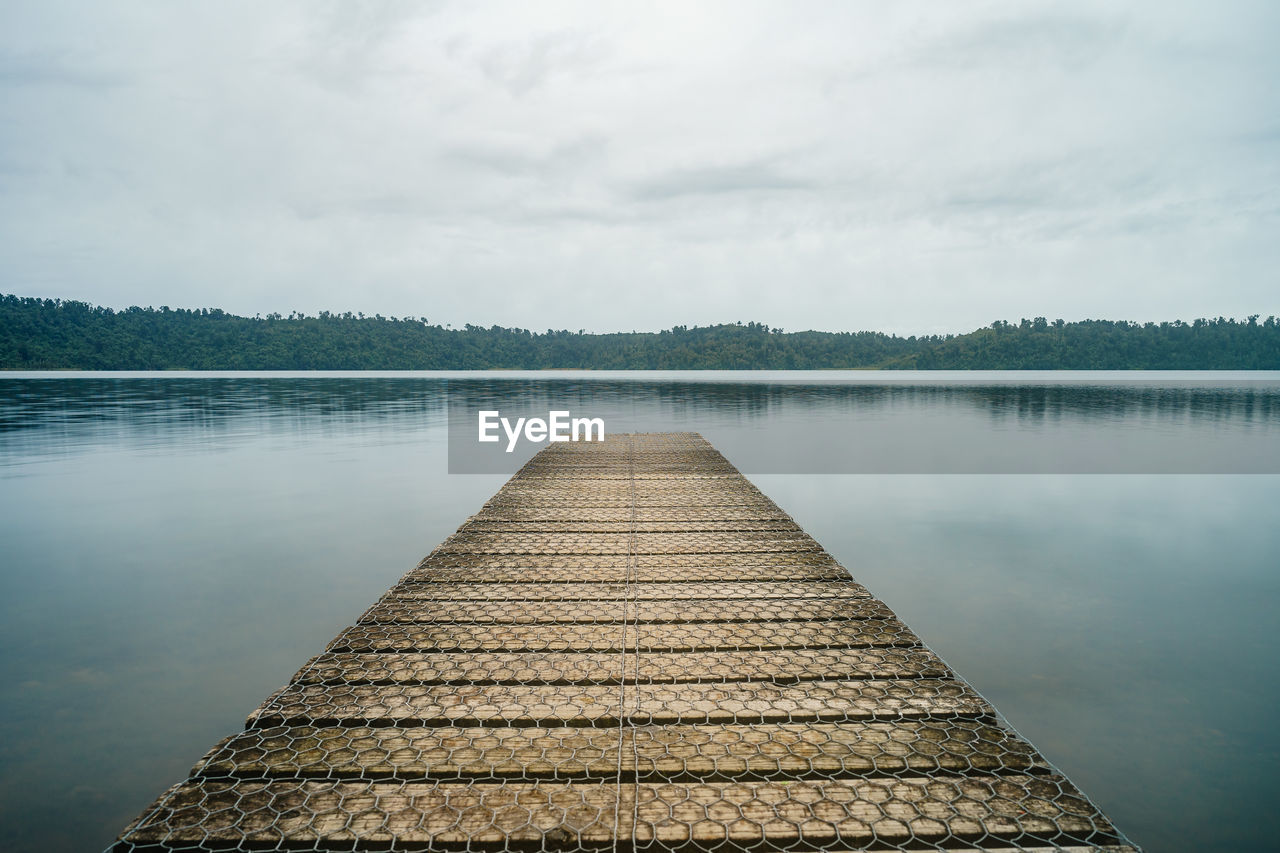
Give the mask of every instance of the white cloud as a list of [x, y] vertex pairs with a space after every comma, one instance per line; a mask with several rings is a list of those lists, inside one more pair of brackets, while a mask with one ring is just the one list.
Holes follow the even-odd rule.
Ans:
[[1178, 5], [1148, 3], [760, 4], [297, 4], [172, 5], [12, 4], [0, 16], [0, 290], [102, 303], [215, 306], [242, 313], [326, 309], [427, 317], [444, 322], [610, 330], [754, 319], [789, 328], [877, 328], [908, 333], [967, 330], [1001, 316], [1165, 318], [1279, 312], [1271, 273], [1280, 259], [1277, 61], [1268, 44], [1280, 21], [1273, 4]]

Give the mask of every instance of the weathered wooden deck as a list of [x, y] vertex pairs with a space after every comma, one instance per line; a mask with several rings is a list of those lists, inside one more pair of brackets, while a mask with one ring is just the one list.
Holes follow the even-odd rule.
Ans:
[[621, 849], [704, 850], [1005, 849], [1133, 851], [1107, 819], [841, 566], [700, 436], [683, 433], [610, 436], [603, 444], [555, 444], [542, 451], [474, 516], [251, 715], [245, 730], [224, 740], [126, 829], [115, 849]]

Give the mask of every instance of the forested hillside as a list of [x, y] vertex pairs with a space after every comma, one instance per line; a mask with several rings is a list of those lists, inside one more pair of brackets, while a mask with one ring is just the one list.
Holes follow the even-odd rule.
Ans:
[[915, 353], [881, 366], [926, 369], [1063, 369], [1082, 370], [1113, 369], [1184, 370], [1207, 369], [1280, 369], [1280, 323], [1274, 315], [1261, 322], [1254, 316], [1241, 321], [1224, 318], [1140, 324], [1122, 321], [1090, 320], [1073, 323], [1038, 318], [1015, 325], [1002, 320], [974, 332], [927, 343]]
[[666, 331], [599, 334], [549, 330], [539, 333], [513, 328], [468, 326], [454, 330], [419, 319], [341, 314], [241, 317], [215, 309], [131, 308], [119, 311], [71, 301], [0, 296], [0, 369], [278, 369], [287, 370], [557, 368], [616, 369], [806, 369], [831, 368], [1008, 369], [1280, 369], [1280, 326], [1275, 317], [1148, 324], [1090, 320], [1072, 323], [1025, 320], [1016, 325], [1002, 321], [964, 335], [902, 337], [875, 332], [786, 332], [756, 323], [674, 328]]

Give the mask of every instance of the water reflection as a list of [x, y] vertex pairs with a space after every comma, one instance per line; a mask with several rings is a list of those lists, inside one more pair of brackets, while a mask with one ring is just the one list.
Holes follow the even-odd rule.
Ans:
[[311, 440], [367, 434], [391, 428], [430, 428], [444, 422], [446, 381], [437, 379], [277, 378], [161, 378], [0, 379], [0, 464], [13, 464], [39, 456], [76, 452], [98, 440], [112, 441], [123, 434], [141, 450], [199, 443], [215, 447], [274, 436]]
[[[687, 380], [680, 374], [640, 374], [618, 379], [544, 378], [465, 378], [425, 375], [386, 376], [69, 378], [0, 378], [0, 464], [67, 451], [123, 429], [144, 448], [197, 441], [219, 446], [269, 434], [294, 438], [365, 434], [385, 428], [433, 428], [450, 418], [451, 472], [511, 472], [522, 458], [474, 442], [476, 410], [497, 408], [514, 416], [534, 416], [555, 408], [606, 418], [610, 431], [687, 428], [726, 440], [740, 467], [754, 473], [1280, 473], [1280, 380], [1162, 379], [1154, 381], [1080, 379], [1070, 382], [1028, 382], [998, 374], [957, 383], [860, 376], [856, 382], [834, 373], [813, 379]], [[746, 423], [761, 430], [753, 435], [740, 433]]]
[[1159, 384], [918, 384], [829, 381], [824, 383], [692, 382], [676, 380], [661, 382], [485, 381], [449, 382], [450, 472], [512, 473], [533, 452], [508, 453], [505, 442], [482, 444], [476, 442], [477, 412], [498, 409], [506, 418], [545, 417], [552, 408], [604, 419], [614, 432], [693, 428], [713, 439], [747, 473], [845, 474], [891, 473], [1280, 473], [1280, 384], [1210, 384], [1170, 381]]
[[1154, 850], [1264, 849], [1272, 842], [1260, 814], [1279, 797], [1280, 742], [1269, 715], [1280, 695], [1274, 663], [1280, 581], [1280, 477], [1192, 476], [795, 476], [817, 470], [869, 470], [891, 459], [895, 471], [992, 470], [1012, 452], [1061, 467], [1177, 471], [1249, 460], [1251, 470], [1276, 470], [1278, 380], [1007, 377], [927, 382], [912, 377], [644, 374], [637, 376], [0, 377], [0, 707], [0, 846], [17, 852], [99, 849], [161, 789], [185, 776], [190, 764], [492, 494], [504, 477], [447, 476], [449, 405], [582, 409], [625, 429], [697, 429], [709, 438], [910, 624], [1106, 809], [1134, 839]]

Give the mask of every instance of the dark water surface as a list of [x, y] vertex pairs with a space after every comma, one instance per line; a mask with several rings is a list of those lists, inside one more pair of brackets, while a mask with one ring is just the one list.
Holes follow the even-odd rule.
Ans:
[[700, 430], [992, 702], [1136, 840], [1152, 851], [1274, 850], [1270, 815], [1280, 797], [1280, 736], [1276, 732], [1280, 619], [1280, 374], [537, 374], [0, 375], [0, 848], [13, 851], [99, 850], [162, 789], [184, 777], [192, 763], [491, 495], [505, 475], [448, 475], [449, 399], [607, 415], [610, 429]]

